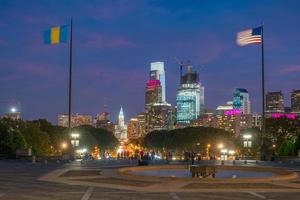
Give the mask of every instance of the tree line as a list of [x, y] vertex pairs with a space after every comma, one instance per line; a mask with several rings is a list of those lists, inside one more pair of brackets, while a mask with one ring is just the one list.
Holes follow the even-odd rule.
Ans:
[[[15, 155], [16, 149], [24, 149], [31, 148], [33, 155], [40, 156], [46, 156], [57, 155], [61, 154], [62, 150], [61, 144], [64, 142], [68, 144], [68, 147], [65, 151], [65, 153], [73, 151], [70, 141], [70, 134], [67, 128], [53, 125], [45, 119], [40, 119], [31, 121], [13, 120], [6, 118], [2, 118], [0, 121], [0, 154]], [[72, 129], [74, 130], [71, 130], [80, 133], [80, 146], [87, 148], [91, 148], [95, 146], [102, 148], [114, 148], [117, 144], [117, 140], [112, 133], [103, 129], [97, 128], [90, 126], [83, 126]]]

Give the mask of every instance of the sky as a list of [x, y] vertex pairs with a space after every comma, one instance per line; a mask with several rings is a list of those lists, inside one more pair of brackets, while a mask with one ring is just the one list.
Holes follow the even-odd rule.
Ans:
[[16, 106], [26, 120], [44, 118], [56, 124], [57, 114], [67, 113], [68, 53], [66, 44], [54, 45], [43, 44], [43, 32], [54, 26], [65, 25], [73, 16], [73, 112], [94, 115], [99, 112], [108, 111], [113, 121], [116, 119], [121, 106], [123, 106], [126, 122], [131, 117], [144, 110], [145, 85], [149, 76], [150, 62], [159, 61], [165, 62], [166, 76], [166, 98], [169, 103], [176, 106], [176, 89], [179, 83], [179, 67], [175, 58], [185, 61], [190, 60], [195, 70], [199, 71], [201, 83], [205, 86], [205, 108], [214, 109], [232, 99], [233, 91], [236, 87], [246, 88], [249, 92], [252, 110], [257, 112], [261, 111], [261, 91], [260, 87], [261, 73], [261, 45], [239, 47], [236, 43], [237, 32], [264, 24], [266, 91], [282, 91], [285, 97], [286, 105], [290, 106], [290, 94], [293, 89], [300, 89], [300, 1], [284, 0], [222, 0], [144, 0], [38, 0], [0, 0], [0, 115], [8, 112], [11, 106]]

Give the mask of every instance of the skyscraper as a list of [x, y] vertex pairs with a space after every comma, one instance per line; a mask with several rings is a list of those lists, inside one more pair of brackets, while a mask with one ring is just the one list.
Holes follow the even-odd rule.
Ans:
[[291, 111], [294, 113], [300, 113], [300, 90], [293, 90], [291, 94]]
[[118, 118], [118, 122], [116, 126], [115, 127], [115, 135], [119, 140], [123, 141], [127, 139], [127, 126], [125, 124], [123, 108], [121, 107]]
[[192, 70], [192, 66], [188, 66], [188, 70], [186, 74], [185, 75], [181, 75], [180, 80], [180, 84], [178, 87], [177, 92], [177, 96], [176, 100], [177, 104], [177, 115], [176, 119], [178, 124], [188, 124], [192, 121], [197, 119], [200, 115], [202, 113], [204, 113], [204, 88], [199, 81], [199, 75], [197, 72], [193, 72]]
[[157, 103], [161, 103], [162, 101], [162, 88], [159, 80], [154, 80], [150, 79], [147, 83], [146, 85], [145, 92], [145, 105], [146, 109], [152, 104]]
[[251, 110], [250, 103], [249, 94], [247, 90], [243, 88], [236, 88], [234, 92], [233, 99], [233, 109], [238, 109], [240, 110], [242, 114], [250, 114]]
[[266, 112], [269, 113], [283, 113], [284, 111], [284, 97], [281, 91], [277, 91], [279, 92], [268, 92], [266, 95]]
[[165, 75], [164, 62], [153, 62], [150, 64], [150, 68], [151, 72], [155, 71], [157, 72], [154, 77], [151, 73], [151, 79], [154, 79], [155, 76], [155, 79], [160, 81], [161, 88], [162, 94], [162, 102], [165, 102], [166, 100], [166, 92]]

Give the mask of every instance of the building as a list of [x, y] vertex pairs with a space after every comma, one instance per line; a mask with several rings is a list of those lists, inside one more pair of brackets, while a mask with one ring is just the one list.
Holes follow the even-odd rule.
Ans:
[[215, 124], [215, 128], [219, 128], [234, 133], [236, 137], [240, 135], [241, 131], [249, 128], [253, 127], [253, 118], [252, 114], [240, 114], [232, 112], [233, 113], [221, 115], [216, 115]]
[[233, 109], [237, 109], [241, 110], [241, 113], [244, 114], [249, 114], [251, 113], [251, 109], [250, 104], [249, 94], [247, 90], [243, 88], [236, 88], [234, 92], [233, 99]]
[[146, 134], [146, 114], [143, 112], [139, 113], [136, 117], [138, 119], [139, 123], [140, 133], [141, 137], [144, 137]]
[[[71, 128], [77, 127], [83, 125], [93, 125], [93, 119], [91, 115], [84, 115], [76, 113], [71, 115]], [[59, 114], [58, 117], [58, 126], [67, 127], [68, 127], [69, 117], [68, 115], [64, 114]]]
[[165, 130], [172, 129], [174, 123], [172, 117], [172, 109], [171, 104], [163, 103], [154, 103], [156, 104], [152, 104], [147, 111], [146, 120], [147, 123], [146, 128], [146, 133], [148, 133], [155, 130]]
[[284, 97], [281, 91], [277, 92], [268, 92], [266, 95], [266, 113], [284, 113]]
[[216, 114], [219, 115], [223, 115], [225, 111], [230, 110], [234, 109], [233, 108], [233, 104], [232, 106], [233, 102], [231, 101], [229, 101], [225, 104], [227, 105], [221, 105], [216, 108]]
[[97, 114], [94, 120], [94, 124], [96, 128], [102, 128], [108, 131], [113, 132], [114, 132], [114, 124], [110, 121], [109, 117], [109, 113], [107, 112], [104, 112]]
[[192, 126], [196, 126], [197, 128], [197, 126], [208, 127], [216, 127], [216, 118], [214, 114], [212, 113], [206, 113], [202, 115], [197, 119], [193, 121], [192, 122]]
[[116, 137], [117, 138], [121, 141], [123, 141], [127, 140], [127, 126], [125, 124], [125, 119], [124, 115], [123, 108], [121, 107], [118, 118], [118, 121], [116, 125], [115, 126], [115, 131], [114, 133]]
[[21, 113], [16, 111], [15, 112], [11, 112], [7, 113], [2, 117], [5, 118], [13, 120], [21, 120]]
[[252, 127], [256, 127], [260, 129], [261, 129], [262, 123], [262, 115], [255, 113], [252, 114], [253, 118], [253, 123]]
[[300, 114], [300, 90], [293, 90], [291, 94], [291, 111], [294, 113]]
[[198, 118], [200, 114], [204, 113], [204, 88], [199, 81], [199, 76], [197, 72], [193, 72], [192, 70], [192, 66], [189, 66], [188, 69], [187, 73], [185, 75], [181, 75], [180, 80], [180, 85], [178, 86], [177, 93], [176, 101], [177, 105], [177, 117], [176, 115], [177, 124], [183, 124], [187, 125]]
[[151, 76], [150, 74], [150, 79], [154, 80], [158, 80], [160, 81], [161, 89], [161, 98], [162, 102], [166, 102], [166, 92], [165, 75], [164, 62], [152, 62], [150, 65], [150, 70]]
[[147, 83], [146, 85], [145, 92], [145, 107], [146, 109], [151, 105], [155, 103], [161, 103], [162, 101], [162, 88], [159, 80], [150, 79]]

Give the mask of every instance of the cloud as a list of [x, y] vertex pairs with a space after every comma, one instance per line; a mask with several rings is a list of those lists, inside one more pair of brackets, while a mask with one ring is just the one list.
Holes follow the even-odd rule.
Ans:
[[292, 66], [285, 67], [279, 71], [282, 73], [284, 73], [288, 74], [289, 73], [300, 72], [300, 65], [290, 65]]

